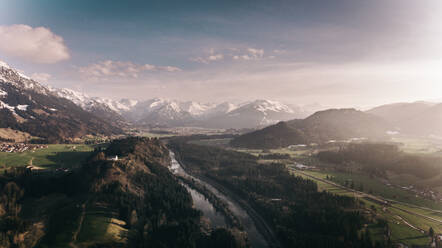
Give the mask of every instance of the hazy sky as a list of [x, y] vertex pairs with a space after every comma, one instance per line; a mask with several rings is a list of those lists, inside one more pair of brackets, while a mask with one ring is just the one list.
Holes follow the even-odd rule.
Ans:
[[442, 99], [442, 0], [280, 0], [166, 1], [79, 0], [73, 1], [45, 0], [0, 0], [0, 59], [41, 81], [57, 87], [68, 87], [95, 96], [144, 99], [152, 97], [164, 97], [205, 101], [234, 101], [264, 98], [299, 104], [318, 103], [330, 106], [366, 106], [398, 101]]

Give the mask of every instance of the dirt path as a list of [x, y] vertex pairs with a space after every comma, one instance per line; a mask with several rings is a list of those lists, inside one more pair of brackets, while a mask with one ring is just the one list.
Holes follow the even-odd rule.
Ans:
[[78, 248], [78, 247], [75, 243], [77, 240], [78, 235], [81, 230], [85, 216], [85, 212], [86, 204], [87, 203], [82, 204], [82, 212], [80, 218], [80, 222], [78, 226], [76, 231], [74, 233], [72, 237], [72, 241], [69, 244], [70, 247], [74, 248]]
[[398, 215], [394, 216], [396, 217], [400, 220], [405, 224], [407, 225], [413, 229], [414, 229], [421, 232], [422, 233], [426, 232], [425, 231], [419, 228], [414, 226], [408, 222], [402, 217]]

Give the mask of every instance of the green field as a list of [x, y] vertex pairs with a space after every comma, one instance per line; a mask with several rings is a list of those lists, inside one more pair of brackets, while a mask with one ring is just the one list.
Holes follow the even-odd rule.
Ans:
[[0, 152], [0, 170], [6, 168], [18, 166], [25, 166], [32, 165], [32, 166], [44, 169], [53, 168], [72, 168], [80, 166], [85, 159], [90, 155], [94, 148], [94, 145], [52, 144], [46, 148], [38, 149], [34, 151], [28, 151], [21, 153], [12, 153]]
[[332, 171], [322, 172], [311, 171], [310, 174], [319, 178], [326, 179], [327, 175], [330, 177], [334, 177], [332, 181], [342, 185], [344, 185], [346, 180], [348, 181], [352, 181], [355, 187], [355, 189], [360, 190], [361, 184], [364, 192], [372, 194], [381, 196], [387, 199], [408, 203], [415, 205], [429, 208], [438, 210], [442, 210], [442, 204], [420, 197], [416, 197], [416, 195], [411, 192], [403, 190], [397, 187], [388, 186], [376, 178], [372, 178], [368, 176], [363, 174], [353, 173], [344, 173]]
[[231, 140], [231, 138], [222, 138], [218, 139], [208, 139], [192, 140], [188, 142], [191, 144], [201, 145], [208, 146], [227, 146]]
[[277, 154], [287, 154], [292, 158], [298, 158], [308, 156], [312, 153], [312, 150], [308, 149], [293, 150], [286, 148], [273, 149], [267, 150], [255, 149], [235, 148], [233, 150], [250, 154], [256, 156], [262, 155]]
[[[327, 191], [335, 194], [356, 197], [365, 203], [366, 209], [376, 208], [376, 216], [387, 220], [391, 229], [391, 237], [392, 241], [405, 244], [409, 246], [414, 245], [428, 245], [429, 241], [428, 236], [421, 231], [428, 231], [431, 226], [434, 229], [436, 233], [442, 233], [442, 224], [436, 221], [428, 220], [419, 216], [412, 214], [413, 213], [424, 215], [442, 221], [442, 215], [438, 210], [423, 209], [404, 204], [397, 203], [392, 205], [401, 209], [399, 209], [392, 207], [386, 207], [364, 198], [360, 194], [349, 191], [321, 181], [316, 180], [299, 172], [299, 171], [291, 169], [292, 174], [313, 180], [318, 184], [318, 189]], [[383, 239], [383, 232], [375, 225], [369, 225], [368, 228], [370, 229], [373, 240]], [[312, 171], [303, 171], [303, 173], [319, 178], [324, 179], [328, 176], [332, 175], [332, 173], [328, 173]], [[411, 213], [402, 210], [410, 211]]]
[[48, 224], [51, 228], [44, 230], [45, 234], [44, 238], [44, 245], [38, 246], [46, 248], [53, 247], [60, 248], [69, 246], [69, 244], [72, 240], [73, 235], [77, 229], [80, 223], [81, 208], [78, 203], [77, 199], [70, 199], [63, 195], [52, 195], [36, 200], [31, 199], [28, 201], [34, 201], [24, 207], [22, 215], [33, 218], [42, 218], [51, 215]]
[[96, 244], [125, 243], [127, 236], [127, 230], [123, 227], [127, 224], [123, 221], [113, 218], [116, 214], [105, 208], [98, 208], [94, 206], [89, 206], [81, 199], [70, 199], [63, 195], [52, 195], [35, 201], [31, 206], [39, 206], [27, 209], [25, 209], [23, 214], [28, 217], [39, 217], [47, 215], [49, 210], [54, 217], [49, 220], [52, 228], [45, 230], [46, 234], [44, 238], [48, 246], [41, 246], [44, 247], [77, 247], [84, 247]]
[[97, 243], [100, 244], [112, 243], [114, 242], [123, 243], [126, 238], [127, 230], [123, 227], [127, 224], [123, 221], [113, 218], [113, 214], [108, 210], [104, 208], [88, 207], [85, 212], [83, 221], [77, 237], [76, 243], [83, 245], [89, 245]]

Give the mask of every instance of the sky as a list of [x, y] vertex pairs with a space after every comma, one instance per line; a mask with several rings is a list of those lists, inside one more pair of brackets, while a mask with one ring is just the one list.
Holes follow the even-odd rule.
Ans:
[[340, 107], [364, 107], [400, 101], [442, 100], [442, 0], [255, 0], [191, 1], [80, 0], [72, 1], [48, 0], [0, 0], [0, 59], [42, 83], [61, 88], [70, 88], [90, 95], [115, 99], [128, 98], [141, 100], [156, 97], [213, 102], [237, 102], [258, 99], [270, 99], [292, 104], [317, 104]]

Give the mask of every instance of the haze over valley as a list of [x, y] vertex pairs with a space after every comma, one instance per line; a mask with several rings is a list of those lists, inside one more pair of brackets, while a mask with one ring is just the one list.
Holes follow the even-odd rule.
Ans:
[[0, 248], [11, 248], [126, 248], [353, 248], [442, 247], [442, 2], [438, 0], [326, 0], [266, 1], [262, 0], [222, 1], [156, 1], [152, 0], [96, 1], [0, 0]]

